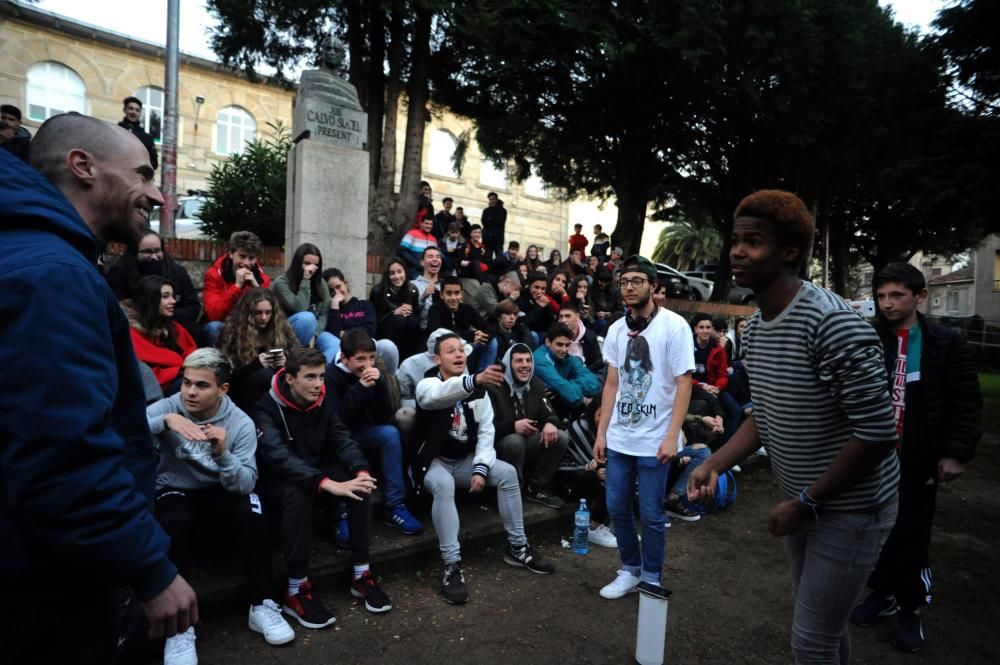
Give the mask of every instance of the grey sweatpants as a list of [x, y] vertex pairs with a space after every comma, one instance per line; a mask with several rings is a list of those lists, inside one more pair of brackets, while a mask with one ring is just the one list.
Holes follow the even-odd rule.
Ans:
[[[459, 460], [434, 459], [424, 478], [424, 486], [433, 495], [432, 512], [432, 521], [437, 534], [443, 561], [447, 564], [461, 560], [458, 538], [460, 524], [455, 499], [456, 488], [466, 491], [471, 487], [473, 456], [469, 455]], [[517, 473], [513, 466], [497, 458], [490, 469], [486, 479], [487, 485], [497, 488], [498, 508], [510, 545], [520, 547], [528, 543], [524, 531], [522, 506]]]

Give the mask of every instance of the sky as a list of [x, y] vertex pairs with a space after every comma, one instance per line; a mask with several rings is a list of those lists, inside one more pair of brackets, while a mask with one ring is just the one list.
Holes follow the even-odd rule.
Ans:
[[[102, 0], [98, 2], [81, 2], [77, 0], [41, 0], [36, 4], [38, 8], [142, 40], [160, 45], [165, 44], [167, 0], [142, 0], [142, 11], [137, 11], [136, 1]], [[209, 46], [209, 29], [215, 22], [206, 9], [204, 0], [180, 0], [180, 48], [182, 52], [214, 60], [216, 59]], [[880, 5], [892, 5], [898, 21], [908, 26], [918, 26], [924, 31], [939, 9], [947, 4], [951, 4], [950, 0], [880, 0]]]

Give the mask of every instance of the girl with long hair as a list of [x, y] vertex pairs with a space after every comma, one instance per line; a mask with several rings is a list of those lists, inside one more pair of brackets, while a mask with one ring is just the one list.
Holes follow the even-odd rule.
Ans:
[[267, 391], [275, 371], [283, 367], [288, 350], [300, 346], [297, 336], [288, 322], [274, 293], [268, 289], [257, 287], [248, 291], [241, 297], [228, 316], [219, 335], [218, 347], [229, 359], [234, 367], [231, 379], [231, 397], [238, 406], [245, 411], [253, 406], [254, 402]]
[[523, 264], [527, 265], [528, 274], [534, 273], [542, 263], [540, 256], [538, 245], [531, 245], [527, 248], [524, 263]]
[[575, 304], [582, 320], [589, 326], [592, 326], [594, 322], [593, 313], [593, 305], [590, 293], [591, 289], [590, 282], [586, 276], [580, 276], [573, 280], [569, 289], [570, 301]]
[[421, 343], [419, 293], [407, 277], [406, 266], [402, 259], [394, 256], [386, 265], [380, 282], [372, 288], [369, 299], [375, 307], [378, 321], [378, 338], [391, 340], [399, 350], [401, 359], [416, 353]]
[[333, 362], [339, 345], [330, 333], [326, 332], [327, 319], [330, 308], [330, 294], [322, 278], [322, 257], [318, 247], [310, 243], [304, 243], [297, 248], [288, 269], [285, 273], [274, 279], [271, 287], [276, 294], [278, 302], [288, 318], [288, 322], [296, 334], [301, 346], [309, 346], [315, 337], [315, 346], [323, 352], [328, 362]]
[[173, 319], [176, 306], [176, 300], [173, 283], [161, 275], [150, 275], [140, 279], [128, 312], [131, 326], [130, 333], [137, 358], [151, 368], [166, 397], [176, 393], [180, 386], [180, 370], [186, 356], [196, 349], [197, 345], [189, 333]]
[[550, 302], [550, 307], [557, 316], [562, 304], [569, 301], [570, 297], [567, 291], [567, 287], [569, 279], [566, 273], [560, 270], [549, 275], [546, 294]]

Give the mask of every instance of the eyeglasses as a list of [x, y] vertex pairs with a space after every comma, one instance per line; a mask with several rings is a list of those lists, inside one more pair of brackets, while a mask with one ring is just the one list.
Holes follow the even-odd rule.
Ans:
[[618, 281], [618, 285], [619, 289], [624, 289], [630, 286], [633, 288], [640, 288], [650, 281], [646, 278], [637, 277], [635, 278], [623, 278]]
[[163, 253], [162, 248], [154, 248], [152, 249], [140, 249], [137, 253], [145, 256], [162, 255]]

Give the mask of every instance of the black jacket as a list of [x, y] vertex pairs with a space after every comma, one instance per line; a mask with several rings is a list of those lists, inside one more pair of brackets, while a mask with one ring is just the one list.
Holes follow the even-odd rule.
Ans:
[[436, 295], [435, 300], [428, 313], [428, 330], [433, 331], [439, 328], [447, 328], [469, 342], [473, 342], [475, 329], [485, 332], [491, 332], [491, 328], [473, 307], [464, 303], [460, 303], [457, 312], [451, 312]]
[[152, 137], [137, 123], [130, 123], [127, 118], [124, 118], [118, 125], [128, 130], [138, 138], [147, 150], [149, 154], [151, 165], [154, 170], [158, 168], [158, 158], [155, 143]]
[[523, 314], [522, 320], [529, 329], [543, 335], [547, 334], [549, 328], [556, 320], [556, 315], [548, 304], [544, 306], [540, 306], [530, 297], [530, 293], [528, 289], [523, 289], [519, 298], [518, 304]]
[[327, 399], [324, 393], [316, 403], [304, 410], [296, 405], [284, 380], [284, 370], [279, 370], [272, 383], [271, 391], [257, 402], [253, 415], [258, 435], [258, 460], [263, 472], [277, 476], [283, 481], [314, 491], [318, 490], [319, 484], [327, 475], [323, 470], [334, 464], [339, 464], [352, 473], [370, 469], [369, 463], [339, 417], [335, 400]]
[[507, 213], [502, 200], [498, 200], [496, 206], [487, 206], [483, 211], [481, 217], [484, 238], [499, 239], [502, 243], [507, 217]]
[[549, 423], [562, 430], [563, 425], [545, 395], [545, 386], [537, 376], [532, 378], [522, 400], [511, 395], [510, 389], [506, 382], [500, 386], [487, 386], [486, 390], [490, 397], [494, 412], [495, 441], [515, 432], [514, 424], [516, 420], [527, 418], [537, 421], [539, 430], [543, 424]]
[[438, 241], [439, 247], [447, 234], [448, 226], [457, 219], [454, 214], [441, 210], [434, 215], [434, 224], [432, 228], [432, 233]]
[[392, 415], [392, 403], [386, 378], [382, 375], [372, 387], [364, 387], [356, 375], [342, 368], [339, 363], [328, 365], [325, 382], [331, 397], [335, 400], [340, 420], [353, 431], [357, 427], [389, 424]]
[[419, 294], [416, 289], [411, 283], [407, 282], [403, 291], [395, 291], [379, 282], [374, 285], [369, 295], [369, 300], [375, 308], [377, 318], [380, 323], [388, 317], [393, 315], [393, 311], [398, 307], [404, 304], [410, 304], [413, 312], [410, 316], [419, 318], [420, 309]]
[[497, 325], [494, 332], [498, 343], [497, 352], [497, 358], [503, 358], [509, 348], [516, 343], [522, 343], [528, 345], [530, 349], [535, 347], [535, 341], [528, 327], [523, 321], [523, 317], [519, 317], [512, 328], [510, 333], [506, 333]]
[[[901, 462], [904, 470], [911, 469], [932, 475], [940, 458], [949, 457], [965, 463], [971, 460], [981, 436], [982, 400], [975, 363], [970, 348], [959, 333], [929, 320], [918, 312], [918, 320], [922, 337], [920, 382], [907, 387], [907, 411], [901, 449]], [[897, 350], [896, 328], [880, 315], [874, 323], [882, 343], [891, 394]], [[911, 398], [919, 400], [924, 408], [910, 410]], [[909, 390], [918, 386], [922, 394], [914, 395]]]

